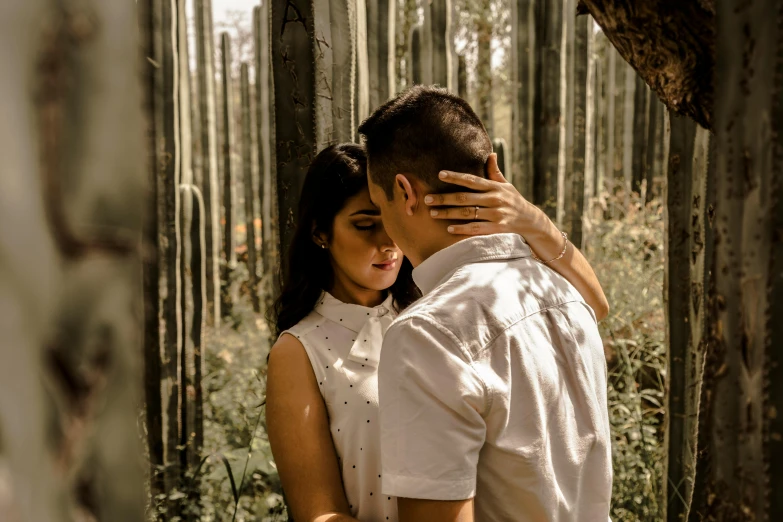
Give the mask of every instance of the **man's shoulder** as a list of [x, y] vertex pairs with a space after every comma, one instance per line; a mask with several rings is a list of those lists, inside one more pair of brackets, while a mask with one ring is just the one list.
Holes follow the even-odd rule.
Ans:
[[469, 353], [475, 354], [510, 326], [533, 316], [545, 309], [583, 301], [581, 295], [561, 276], [544, 265], [529, 258], [473, 263], [461, 267], [436, 288], [400, 314], [394, 324], [417, 328], [425, 324], [433, 325], [446, 332]]
[[406, 352], [423, 349], [423, 347], [437, 345], [440, 353], [444, 355], [450, 354], [469, 361], [469, 355], [465, 350], [459, 337], [455, 335], [450, 323], [438, 315], [436, 307], [429, 303], [425, 296], [399, 314], [389, 327], [384, 337], [384, 349], [381, 356], [397, 358], [407, 358]]

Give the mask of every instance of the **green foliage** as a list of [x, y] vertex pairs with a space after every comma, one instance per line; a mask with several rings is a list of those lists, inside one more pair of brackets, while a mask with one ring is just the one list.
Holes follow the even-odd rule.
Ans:
[[608, 402], [613, 441], [614, 486], [611, 518], [616, 521], [656, 521], [662, 519], [661, 495], [665, 455], [663, 430], [664, 410], [664, 385], [666, 368], [665, 325], [663, 302], [663, 285], [664, 263], [662, 204], [658, 199], [643, 207], [640, 197], [634, 195], [626, 199], [621, 195], [604, 199], [605, 206], [611, 206], [621, 215], [611, 220], [601, 217], [586, 231], [588, 248], [586, 254], [601, 281], [611, 308], [610, 315], [599, 324], [609, 367]]
[[[274, 522], [287, 520], [280, 483], [265, 430], [264, 414], [266, 363], [269, 346], [268, 330], [263, 320], [254, 317], [248, 303], [243, 301], [235, 306], [244, 317], [236, 329], [221, 328], [221, 332], [209, 331], [206, 340], [207, 351], [205, 355], [206, 374], [204, 382], [205, 400], [205, 455], [210, 455], [202, 469], [202, 520], [206, 522], [215, 521], [245, 521]], [[232, 469], [233, 485], [226, 469]], [[238, 498], [238, 508], [234, 514], [236, 502], [235, 494]]]

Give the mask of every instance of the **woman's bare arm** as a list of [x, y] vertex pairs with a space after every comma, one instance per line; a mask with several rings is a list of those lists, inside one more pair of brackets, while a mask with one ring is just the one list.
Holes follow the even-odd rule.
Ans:
[[[509, 232], [513, 232], [523, 236], [536, 255], [546, 261], [556, 258], [562, 252], [564, 241], [562, 234], [543, 211], [528, 201], [504, 178], [497, 165], [496, 155], [492, 153], [487, 164], [488, 179], [468, 174], [443, 171], [440, 177], [442, 181], [468, 188], [474, 192], [435, 194], [425, 197], [425, 203], [432, 207], [432, 214], [435, 219], [467, 221], [448, 227], [451, 233], [459, 235], [482, 235]], [[592, 268], [578, 248], [569, 242], [565, 257], [547, 264], [559, 273], [575, 287], [594, 311], [599, 321], [608, 315], [609, 306], [601, 286]]]
[[268, 365], [266, 418], [270, 443], [289, 507], [295, 521], [300, 522], [357, 522], [350, 514], [342, 482], [337, 456], [331, 436], [326, 408], [308, 357], [302, 344], [291, 335], [283, 335], [271, 350]]

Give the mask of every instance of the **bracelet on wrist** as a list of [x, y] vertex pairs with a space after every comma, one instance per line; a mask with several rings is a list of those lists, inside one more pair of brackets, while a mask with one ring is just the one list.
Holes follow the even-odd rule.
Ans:
[[547, 261], [544, 261], [537, 256], [531, 249], [531, 255], [533, 259], [544, 264], [549, 264], [555, 261], [562, 259], [565, 255], [567, 251], [567, 247], [569, 242], [568, 237], [566, 232], [560, 232], [564, 240], [563, 248], [559, 255], [556, 257]]

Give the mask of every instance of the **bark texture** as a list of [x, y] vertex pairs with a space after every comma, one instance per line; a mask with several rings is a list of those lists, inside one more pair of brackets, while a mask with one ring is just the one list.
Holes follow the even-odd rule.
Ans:
[[535, 126], [533, 158], [534, 164], [533, 202], [544, 210], [550, 218], [555, 219], [557, 211], [558, 185], [557, 186], [561, 116], [560, 93], [561, 57], [561, 42], [563, 26], [563, 8], [562, 1], [558, 0], [547, 5], [543, 2], [536, 2], [536, 51], [534, 113]]
[[254, 173], [255, 173], [253, 129], [254, 125], [249, 78], [249, 68], [247, 63], [242, 63], [240, 75], [241, 110], [242, 116], [242, 156], [246, 235], [247, 265], [249, 277], [248, 284], [253, 310], [258, 313], [260, 309], [257, 244], [255, 223], [257, 215], [256, 195]]
[[315, 101], [315, 78], [313, 44], [314, 27], [312, 0], [286, 0], [282, 2], [272, 2], [271, 16], [272, 68], [274, 83], [274, 94], [277, 176], [277, 190], [279, 214], [279, 231], [281, 254], [281, 271], [284, 275], [287, 255], [294, 229], [299, 196], [304, 179], [315, 150], [315, 116], [313, 108]]
[[[3, 268], [0, 272], [0, 348], [0, 415], [2, 488], [12, 507], [0, 506], [0, 519], [45, 522], [85, 520], [145, 521], [144, 477], [137, 419], [141, 393], [142, 229], [146, 195], [145, 168], [148, 164], [142, 106], [150, 107], [152, 78], [145, 67], [146, 104], [142, 104], [136, 5], [129, 2], [84, 1], [77, 4], [33, 0], [0, 3], [0, 92], [4, 113], [0, 123], [0, 248]], [[159, 20], [148, 3], [143, 10], [145, 21]], [[145, 27], [144, 50], [150, 51], [151, 35]], [[153, 272], [146, 275], [148, 290], [154, 290]], [[148, 221], [146, 239], [154, 241], [153, 228]], [[144, 350], [154, 358], [154, 343]], [[156, 343], [154, 334], [145, 340]]]
[[534, 51], [535, 35], [535, 9], [533, 0], [511, 1], [511, 18], [512, 30], [511, 34], [512, 102], [512, 137], [511, 152], [513, 159], [510, 165], [511, 170], [510, 174], [514, 185], [521, 194], [528, 199], [533, 198], [533, 164], [532, 159], [534, 126], [533, 121], [533, 96], [535, 89], [535, 55]]
[[[259, 169], [259, 199], [261, 207], [262, 231], [262, 273], [273, 273], [279, 262], [278, 248], [277, 207], [275, 173], [272, 167], [275, 150], [273, 144], [274, 130], [271, 123], [273, 119], [273, 88], [271, 84], [270, 53], [270, 0], [264, 0], [260, 6], [254, 8], [254, 46], [256, 90], [255, 88]], [[338, 107], [352, 103], [351, 99], [335, 101]], [[270, 297], [275, 293], [267, 292]]]
[[717, 0], [716, 81], [714, 122], [716, 145], [715, 248], [713, 260], [714, 288], [709, 301], [711, 346], [705, 364], [705, 379], [700, 416], [700, 432], [704, 434], [704, 444], [700, 446], [691, 520], [778, 520], [783, 516], [781, 494], [781, 457], [783, 450], [780, 415], [783, 399], [781, 388], [781, 304], [783, 293], [780, 256], [783, 245], [781, 222], [781, 180], [783, 165], [781, 150], [781, 95], [783, 91], [781, 31], [781, 3], [773, 0]]
[[684, 116], [670, 114], [670, 139], [666, 190], [665, 237], [666, 261], [664, 280], [668, 352], [666, 445], [667, 449], [667, 521], [686, 520], [695, 476], [698, 445], [697, 434], [704, 359], [707, 346], [705, 314], [705, 300], [707, 281], [706, 261], [709, 257], [712, 245], [712, 236], [708, 221], [708, 191], [713, 186], [714, 171], [708, 162], [709, 133]]
[[587, 130], [586, 123], [587, 112], [588, 66], [589, 59], [588, 30], [592, 28], [592, 21], [587, 17], [581, 17], [575, 20], [574, 45], [573, 101], [572, 140], [570, 163], [570, 174], [571, 178], [569, 182], [571, 197], [566, 200], [566, 215], [569, 221], [570, 237], [573, 244], [581, 249], [583, 240], [582, 229], [582, 222], [584, 211]]
[[713, 84], [716, 28], [715, 11], [716, 0], [580, 0], [577, 9], [579, 13], [590, 13], [620, 54], [646, 81], [670, 110], [690, 117], [706, 128], [711, 128], [714, 99]]
[[217, 116], [216, 108], [214, 47], [212, 23], [212, 0], [195, 0], [194, 7], [196, 35], [197, 67], [198, 80], [200, 145], [201, 155], [201, 180], [197, 180], [200, 184], [205, 203], [207, 292], [210, 323], [218, 327], [220, 323], [220, 297], [219, 252], [221, 243], [220, 236], [220, 207], [218, 173]]
[[238, 290], [233, 281], [233, 274], [237, 264], [235, 231], [236, 223], [236, 192], [235, 173], [233, 157], [235, 153], [235, 141], [232, 117], [234, 113], [234, 87], [231, 66], [232, 62], [231, 43], [230, 36], [224, 32], [221, 36], [221, 66], [222, 88], [221, 92], [222, 104], [222, 146], [221, 150], [223, 163], [223, 213], [224, 217], [223, 240], [224, 261], [221, 282], [221, 312], [224, 317], [230, 316], [234, 303], [238, 297]]

